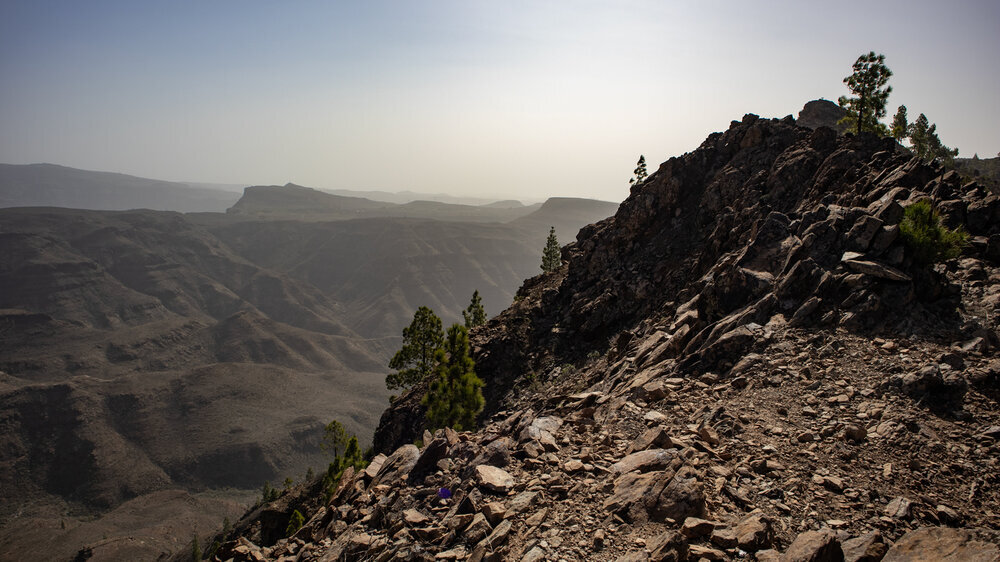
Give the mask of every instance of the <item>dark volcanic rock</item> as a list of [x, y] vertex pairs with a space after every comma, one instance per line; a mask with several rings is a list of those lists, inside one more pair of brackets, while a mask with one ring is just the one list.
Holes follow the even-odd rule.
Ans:
[[820, 99], [807, 102], [799, 113], [796, 122], [799, 126], [815, 129], [822, 127], [827, 127], [844, 133], [847, 127], [838, 125], [838, 121], [846, 114], [845, 110], [835, 103], [824, 99]]

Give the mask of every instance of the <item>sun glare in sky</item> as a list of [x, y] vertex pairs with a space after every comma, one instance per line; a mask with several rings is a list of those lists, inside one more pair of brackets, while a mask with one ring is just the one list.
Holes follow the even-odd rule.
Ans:
[[811, 2], [517, 1], [219, 2], [5, 2], [0, 9], [0, 162], [42, 162], [170, 180], [247, 184], [298, 184], [321, 188], [423, 192], [536, 200], [555, 195], [621, 200], [628, 195], [628, 179], [640, 153], [654, 171], [658, 163], [696, 148], [707, 135], [749, 112], [772, 118], [798, 113], [805, 101], [847, 94], [841, 81], [858, 55], [872, 50], [883, 54], [894, 73], [888, 113], [906, 104], [912, 119], [922, 112], [937, 125], [943, 143], [960, 148], [962, 156], [993, 157], [1000, 148], [1000, 76], [995, 59], [1000, 50], [1000, 2]]

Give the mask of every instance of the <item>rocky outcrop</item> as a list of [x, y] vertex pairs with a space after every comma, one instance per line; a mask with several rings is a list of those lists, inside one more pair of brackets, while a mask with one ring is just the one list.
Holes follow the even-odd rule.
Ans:
[[825, 127], [833, 129], [841, 133], [846, 132], [846, 127], [837, 123], [846, 115], [846, 111], [834, 102], [823, 99], [807, 102], [799, 113], [796, 122], [799, 126], [805, 127], [811, 129], [816, 129], [820, 127]]
[[[696, 151], [667, 161], [622, 204], [616, 216], [581, 230], [575, 243], [563, 248], [563, 268], [525, 281], [512, 307], [472, 334], [478, 374], [486, 380], [487, 408], [479, 432], [425, 435], [413, 470], [392, 484], [379, 483], [379, 474], [354, 478], [309, 525], [310, 541], [288, 538], [263, 548], [263, 557], [498, 560], [736, 560], [751, 554], [758, 560], [880, 560], [888, 548], [937, 553], [927, 540], [905, 538], [921, 527], [995, 528], [1000, 500], [996, 472], [1000, 420], [995, 393], [1000, 264], [988, 251], [1000, 230], [997, 200], [980, 188], [897, 152], [895, 142], [871, 137], [838, 136], [829, 128], [806, 129], [789, 120], [762, 120], [752, 115], [711, 136]], [[916, 263], [898, 233], [905, 206], [928, 197], [974, 237], [961, 259], [930, 267]], [[383, 415], [378, 444], [383, 453], [400, 456], [420, 427], [417, 391], [402, 397]], [[980, 535], [939, 539], [964, 545]]]
[[[695, 151], [667, 161], [622, 204], [615, 216], [581, 230], [576, 242], [563, 249], [567, 264], [561, 270], [526, 281], [511, 307], [473, 335], [478, 374], [486, 381], [487, 414], [498, 411], [512, 388], [527, 376], [544, 379], [566, 364], [578, 364], [594, 353], [614, 355], [614, 370], [657, 368], [689, 376], [712, 372], [724, 375], [761, 340], [766, 322], [778, 313], [792, 325], [870, 333], [898, 327], [925, 333], [959, 329], [963, 321], [955, 312], [960, 296], [942, 273], [914, 263], [898, 232], [905, 205], [927, 197], [973, 236], [967, 267], [998, 261], [991, 248], [1000, 246], [1000, 201], [972, 182], [964, 185], [957, 174], [941, 172], [898, 150], [895, 141], [866, 135], [838, 137], [829, 128], [806, 129], [786, 120], [763, 120], [750, 114], [723, 133], [714, 133]], [[414, 414], [392, 409], [383, 416], [380, 435], [408, 425], [401, 421]], [[657, 344], [631, 357], [637, 335], [656, 334]], [[383, 451], [415, 436], [401, 435], [394, 441], [376, 439]]]

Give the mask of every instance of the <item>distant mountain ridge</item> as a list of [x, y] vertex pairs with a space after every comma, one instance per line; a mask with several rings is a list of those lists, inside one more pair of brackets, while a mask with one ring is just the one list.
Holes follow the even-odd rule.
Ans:
[[424, 193], [405, 190], [397, 192], [391, 192], [380, 190], [334, 189], [317, 188], [321, 191], [336, 195], [352, 197], [362, 197], [373, 201], [403, 204], [419, 200], [451, 204], [477, 206], [486, 206], [512, 202], [517, 204], [512, 206], [524, 206], [522, 201], [505, 200], [499, 201], [493, 198], [483, 197], [459, 196], [440, 193]]
[[[118, 210], [145, 209], [185, 212], [224, 212], [244, 196], [245, 185], [181, 181], [166, 181], [113, 172], [84, 170], [50, 163], [34, 164], [0, 164], [0, 207], [57, 207], [96, 210]], [[438, 193], [420, 193], [406, 190], [394, 192], [376, 190], [322, 189], [303, 188], [338, 197], [367, 200], [376, 208], [396, 207], [419, 201], [436, 203], [447, 206], [508, 209], [536, 206], [541, 203], [528, 205], [516, 200], [451, 195]], [[255, 186], [255, 195], [266, 196], [259, 188], [279, 188], [283, 186]], [[284, 188], [302, 187], [289, 182]], [[509, 221], [511, 215], [500, 217]]]
[[51, 164], [36, 164], [22, 165], [0, 164], [0, 207], [58, 207], [97, 210], [124, 210], [137, 209], [168, 210], [182, 212], [222, 212], [238, 200], [239, 194], [221, 189], [211, 189], [202, 184], [192, 184], [143, 178], [117, 173], [89, 171]]

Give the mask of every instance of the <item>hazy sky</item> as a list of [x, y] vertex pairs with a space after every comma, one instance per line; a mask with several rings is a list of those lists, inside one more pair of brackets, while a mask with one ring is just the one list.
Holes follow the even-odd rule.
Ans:
[[156, 2], [6, 1], [0, 4], [0, 163], [45, 162], [171, 180], [253, 184], [297, 183], [313, 187], [400, 190], [511, 197], [578, 196], [622, 200], [639, 153], [645, 154], [652, 170], [665, 159], [695, 149], [706, 136], [750, 111], [771, 118], [797, 113], [805, 101], [848, 93], [841, 81], [858, 55], [871, 50], [885, 54], [893, 73], [889, 115], [905, 103], [913, 120], [921, 111], [937, 124], [942, 140], [965, 155], [995, 156], [1000, 149], [1000, 2], [884, 1], [805, 2], [454, 0], [271, 2], [209, 0]]

